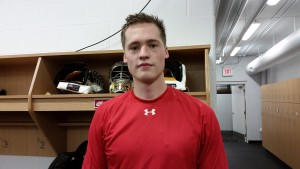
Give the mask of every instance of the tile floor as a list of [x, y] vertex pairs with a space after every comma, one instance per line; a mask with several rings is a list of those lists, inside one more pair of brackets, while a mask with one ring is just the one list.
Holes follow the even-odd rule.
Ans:
[[261, 142], [255, 142], [247, 143], [233, 139], [224, 139], [224, 144], [228, 161], [229, 165], [229, 169], [291, 169], [291, 168], [287, 166], [265, 149], [262, 147]]

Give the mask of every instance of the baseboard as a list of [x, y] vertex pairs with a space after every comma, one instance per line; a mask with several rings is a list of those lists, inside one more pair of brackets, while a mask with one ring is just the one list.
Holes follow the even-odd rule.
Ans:
[[243, 134], [233, 131], [228, 131], [222, 130], [221, 133], [224, 141], [225, 140], [237, 140], [245, 142], [246, 140], [245, 141], [245, 136]]
[[248, 140], [248, 143], [251, 143], [249, 144], [253, 143], [262, 144], [262, 140]]

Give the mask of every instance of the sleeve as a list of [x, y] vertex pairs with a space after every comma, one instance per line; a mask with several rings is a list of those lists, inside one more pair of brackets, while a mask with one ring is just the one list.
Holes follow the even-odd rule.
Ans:
[[207, 107], [206, 111], [205, 109], [205, 114], [203, 114], [202, 123], [203, 134], [201, 136], [200, 141], [201, 139], [200, 150], [200, 154], [198, 158], [199, 169], [228, 169], [228, 164], [225, 151], [223, 142], [221, 134], [220, 127], [214, 112], [211, 108]]
[[97, 109], [93, 118], [89, 129], [88, 138], [88, 144], [82, 167], [82, 169], [107, 169], [107, 165], [105, 151], [105, 145], [103, 137], [104, 137], [103, 130], [104, 113], [104, 109], [102, 107], [103, 105]]

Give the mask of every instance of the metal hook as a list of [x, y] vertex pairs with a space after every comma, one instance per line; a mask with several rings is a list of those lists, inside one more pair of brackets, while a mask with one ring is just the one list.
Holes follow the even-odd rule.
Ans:
[[45, 148], [45, 145], [44, 141], [38, 138], [37, 139], [37, 140], [40, 144], [40, 148], [43, 149]]
[[8, 146], [8, 141], [6, 139], [0, 138], [0, 139], [2, 143], [2, 145], [1, 143], [2, 147], [7, 148]]

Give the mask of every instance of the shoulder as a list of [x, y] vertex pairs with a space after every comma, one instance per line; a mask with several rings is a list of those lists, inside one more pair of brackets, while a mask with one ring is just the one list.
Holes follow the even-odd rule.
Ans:
[[187, 93], [174, 88], [171, 88], [171, 90], [173, 97], [174, 97], [182, 101], [187, 102], [192, 102], [192, 103], [200, 106], [209, 107], [208, 105], [199, 99]]
[[131, 91], [127, 91], [129, 92], [126, 92], [116, 96], [115, 97], [105, 101], [97, 108], [94, 116], [100, 116], [98, 115], [105, 116], [110, 115], [107, 113], [114, 111], [112, 110], [117, 109], [121, 106], [123, 106], [127, 105], [123, 103], [127, 103], [124, 101], [128, 101], [130, 99], [131, 95]]
[[197, 112], [203, 115], [206, 114], [215, 114], [211, 107], [204, 102], [200, 100], [200, 99], [190, 95], [189, 94], [179, 90], [172, 88], [170, 91], [172, 96], [170, 97], [172, 97], [180, 103], [180, 105], [193, 112]]

